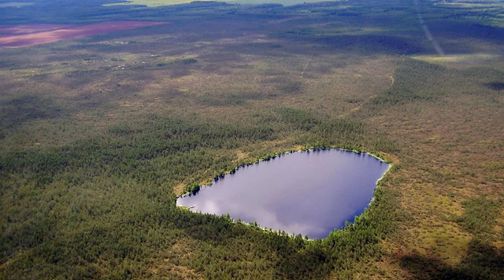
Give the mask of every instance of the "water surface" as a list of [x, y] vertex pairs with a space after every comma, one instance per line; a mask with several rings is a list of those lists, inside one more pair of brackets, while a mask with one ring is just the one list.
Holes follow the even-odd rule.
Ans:
[[277, 230], [282, 230], [291, 234], [299, 234], [314, 239], [324, 238], [334, 229], [343, 227], [346, 221], [353, 221], [354, 217], [362, 213], [369, 204], [372, 199], [377, 180], [386, 172], [389, 165], [365, 153], [360, 154], [339, 150], [323, 150], [325, 151], [291, 153], [269, 161], [265, 161], [238, 169], [235, 174], [229, 174], [210, 186], [204, 187], [195, 195], [179, 197], [176, 205], [189, 207], [191, 211], [222, 215], [229, 214], [231, 218], [251, 223], [257, 222], [259, 226]]

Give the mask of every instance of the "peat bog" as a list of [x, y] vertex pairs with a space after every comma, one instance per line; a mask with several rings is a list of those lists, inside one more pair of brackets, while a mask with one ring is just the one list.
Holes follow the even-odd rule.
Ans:
[[[58, 1], [42, 0], [30, 2], [5, 2], [0, 8], [0, 105], [0, 279], [438, 279], [443, 278], [504, 279], [504, 103], [503, 2], [463, 0], [443, 1], [353, 0], [287, 6], [205, 2], [166, 6], [114, 5], [118, 0]], [[185, 186], [205, 185], [243, 163], [252, 163], [266, 156], [310, 147], [338, 147], [371, 152], [394, 163], [392, 169], [377, 185], [371, 205], [350, 224], [324, 238], [312, 241], [239, 223], [218, 215], [193, 213], [175, 205]], [[236, 174], [216, 183], [224, 185], [250, 171], [285, 161], [294, 154], [236, 170]], [[272, 205], [295, 211], [304, 208], [291, 203]], [[204, 188], [194, 198], [219, 190], [219, 186]], [[285, 191], [279, 195], [286, 202], [292, 193]], [[174, 0], [133, 0], [138, 2], [169, 2]], [[445, 55], [440, 55], [435, 47], [440, 45]], [[363, 205], [369, 206], [370, 195]]]

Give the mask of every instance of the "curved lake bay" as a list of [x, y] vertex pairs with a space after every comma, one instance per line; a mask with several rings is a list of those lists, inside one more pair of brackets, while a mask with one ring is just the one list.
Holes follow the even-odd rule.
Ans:
[[187, 207], [192, 211], [220, 215], [229, 214], [231, 218], [250, 223], [256, 222], [259, 226], [276, 230], [282, 230], [291, 234], [299, 234], [314, 239], [324, 238], [334, 229], [343, 227], [346, 221], [351, 221], [362, 213], [371, 202], [376, 184], [388, 168], [387, 164], [368, 154], [333, 149], [329, 150], [289, 153], [277, 158], [240, 168], [233, 174], [229, 174], [209, 186], [203, 187], [196, 195], [186, 195], [177, 199], [177, 205]]

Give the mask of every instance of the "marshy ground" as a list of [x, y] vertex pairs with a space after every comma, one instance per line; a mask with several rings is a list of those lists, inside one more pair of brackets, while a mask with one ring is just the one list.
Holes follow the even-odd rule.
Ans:
[[[84, 25], [127, 20], [161, 22], [157, 25], [28, 47], [0, 49], [0, 277], [7, 279], [82, 278], [225, 279], [377, 278], [436, 279], [443, 277], [501, 279], [504, 274], [504, 121], [504, 77], [502, 7], [479, 9], [464, 2], [451, 9], [447, 3], [386, 1], [349, 1], [284, 7], [276, 5], [244, 7], [222, 3], [198, 3], [180, 6], [143, 7], [126, 5], [104, 7], [102, 1], [66, 4], [34, 3], [44, 9], [21, 7], [0, 10], [1, 23], [9, 27], [33, 24]], [[175, 208], [176, 194], [192, 183], [206, 181], [225, 171], [268, 154], [304, 147], [325, 145], [361, 149], [376, 153], [394, 162], [394, 168], [382, 182], [373, 207], [352, 226], [314, 243], [265, 232], [218, 217], [193, 214]], [[418, 12], [445, 54], [439, 55], [418, 21]]]

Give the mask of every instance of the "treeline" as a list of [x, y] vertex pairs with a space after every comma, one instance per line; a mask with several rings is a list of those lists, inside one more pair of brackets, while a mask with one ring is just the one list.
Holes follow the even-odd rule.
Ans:
[[42, 151], [34, 150], [1, 154], [0, 168], [5, 172], [17, 172], [22, 171], [27, 174], [33, 174], [37, 177], [42, 176], [52, 177], [59, 172], [81, 168], [94, 169], [100, 173], [107, 170], [121, 174], [129, 173], [138, 168], [147, 161], [159, 157], [167, 157], [172, 161], [177, 162], [177, 157], [185, 153], [208, 148], [213, 149], [231, 149], [254, 142], [274, 139], [275, 135], [274, 131], [268, 127], [250, 127], [227, 125], [219, 125], [212, 123], [201, 123], [193, 124], [185, 121], [168, 119], [155, 119], [150, 120], [146, 123], [140, 123], [133, 125], [124, 125], [112, 127], [106, 135], [90, 140], [81, 141], [66, 147]]

